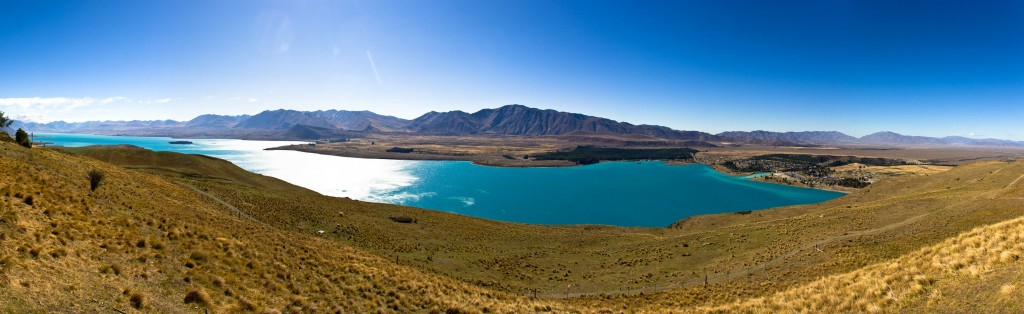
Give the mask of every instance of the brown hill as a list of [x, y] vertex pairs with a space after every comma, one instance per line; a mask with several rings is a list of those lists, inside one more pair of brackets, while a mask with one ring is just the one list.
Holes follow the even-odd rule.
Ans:
[[[301, 233], [271, 227], [200, 191], [145, 172], [128, 170], [96, 160], [40, 149], [31, 150], [0, 142], [0, 185], [3, 189], [0, 200], [0, 304], [6, 312], [202, 312], [206, 309], [216, 312], [279, 310], [289, 312], [435, 312], [476, 310], [525, 311], [553, 306], [502, 293], [490, 291], [419, 270], [310, 233]], [[96, 190], [90, 190], [88, 172], [99, 171], [106, 175]]]
[[[0, 303], [8, 311], [137, 311], [174, 312], [252, 310], [372, 312], [522, 312], [551, 310], [556, 312], [773, 311], [941, 311], [967, 308], [987, 312], [1018, 308], [1019, 290], [1019, 223], [982, 227], [1019, 217], [1024, 200], [1024, 163], [987, 162], [958, 167], [945, 173], [896, 178], [827, 203], [762, 210], [747, 215], [727, 214], [693, 217], [675, 229], [590, 226], [543, 226], [502, 223], [434, 211], [326, 197], [270, 177], [251, 174], [219, 159], [125, 148], [87, 148], [63, 151], [24, 148], [0, 142], [0, 181], [3, 210], [0, 214]], [[90, 191], [88, 171], [99, 170], [107, 175], [95, 191]], [[575, 297], [567, 300], [530, 300], [535, 290], [539, 297]], [[125, 169], [75, 155], [86, 155], [122, 165]]]

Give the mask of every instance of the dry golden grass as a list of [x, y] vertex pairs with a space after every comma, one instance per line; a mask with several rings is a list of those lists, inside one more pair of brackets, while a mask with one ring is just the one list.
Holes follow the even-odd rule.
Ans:
[[[771, 209], [748, 215], [725, 214], [695, 217], [673, 230], [580, 226], [554, 227], [501, 223], [427, 210], [322, 197], [303, 189], [277, 189], [270, 183], [256, 186], [190, 177], [177, 181], [203, 190], [242, 209], [246, 213], [281, 229], [310, 233], [325, 229], [327, 237], [370, 250], [383, 256], [458, 278], [470, 283], [523, 295], [558, 296], [592, 293], [616, 295], [611, 304], [618, 307], [617, 297], [628, 301], [642, 289], [657, 304], [681, 303], [695, 305], [729, 302], [737, 297], [763, 296], [822, 276], [846, 271], [903, 254], [974, 227], [1015, 217], [1020, 214], [999, 201], [981, 200], [962, 207], [937, 210], [976, 196], [977, 191], [993, 188], [976, 182], [1009, 164], [991, 163], [959, 169], [958, 173], [929, 178], [929, 184], [883, 183], [867, 191], [825, 204]], [[812, 255], [805, 252], [809, 244], [831, 236], [833, 241], [821, 244], [823, 248], [839, 244], [836, 254]], [[693, 297], [681, 300], [654, 296], [650, 292], [681, 287]], [[392, 216], [417, 217], [419, 224], [397, 224], [387, 218]], [[708, 270], [714, 289], [700, 288], [704, 270]], [[997, 187], [1010, 177], [990, 181]], [[772, 283], [762, 285], [758, 278]], [[240, 170], [239, 174], [257, 176]]]
[[[939, 243], [889, 261], [871, 265], [849, 273], [827, 277], [809, 284], [766, 297], [756, 298], [722, 306], [696, 309], [709, 312], [746, 312], [765, 313], [810, 311], [867, 312], [886, 312], [910, 308], [929, 311], [964, 310], [968, 308], [955, 309], [948, 306], [951, 291], [959, 296], [953, 303], [968, 304], [979, 312], [1005, 311], [1018, 312], [1023, 304], [1015, 287], [1022, 282], [1018, 275], [1015, 282], [994, 285], [985, 281], [993, 278], [1002, 279], [1007, 272], [1021, 273], [1024, 269], [1024, 217], [988, 226], [978, 228]], [[965, 295], [961, 291], [974, 286], [987, 286], [998, 289], [998, 293], [1009, 302], [987, 303], [982, 300], [972, 300], [976, 295]], [[1009, 311], [1011, 306], [1017, 311]]]
[[743, 156], [747, 157], [768, 154], [800, 154], [875, 157], [916, 160], [929, 164], [961, 165], [983, 161], [1018, 160], [1024, 158], [1024, 149], [1013, 147], [994, 147], [990, 148], [974, 147], [953, 147], [949, 146], [931, 147], [903, 147], [860, 145], [842, 145], [827, 147], [795, 147], [748, 145], [743, 145], [738, 147], [726, 146], [710, 149], [709, 154], [726, 157], [731, 156]]
[[[144, 171], [131, 170], [61, 152], [0, 144], [0, 303], [9, 311], [109, 312], [113, 309], [128, 311], [191, 312], [209, 308], [216, 312], [273, 310], [301, 312], [518, 312], [551, 311], [559, 312], [768, 311], [951, 311], [968, 306], [992, 310], [995, 303], [1011, 309], [1020, 304], [995, 301], [1021, 295], [1019, 257], [1020, 221], [975, 229], [1019, 217], [1024, 203], [1024, 163], [989, 162], [960, 167], [939, 174], [894, 178], [824, 204], [769, 209], [748, 215], [725, 214], [696, 217], [672, 229], [565, 226], [554, 227], [503, 223], [426, 210], [325, 197], [283, 182], [225, 166], [226, 162], [202, 157], [124, 152], [80, 152]], [[87, 173], [96, 168], [107, 175], [97, 190], [90, 192]], [[587, 295], [564, 300], [527, 298], [533, 288], [545, 297]], [[388, 219], [393, 216], [413, 216], [419, 223], [402, 225]], [[702, 285], [705, 271], [711, 282]]]
[[832, 168], [831, 169], [837, 172], [852, 171], [858, 171], [877, 174], [885, 176], [925, 175], [937, 174], [954, 168], [950, 166], [930, 165], [910, 165], [888, 166], [868, 166], [856, 163], [846, 165]]
[[[207, 309], [217, 312], [279, 310], [285, 312], [410, 312], [483, 311], [518, 312], [564, 308], [552, 302], [541, 302], [480, 288], [422, 271], [328, 239], [275, 228], [237, 216], [194, 191], [157, 176], [124, 169], [98, 161], [40, 149], [31, 150], [0, 143], [0, 203], [3, 209], [0, 213], [0, 300], [7, 311], [111, 312], [116, 311], [192, 312]], [[107, 175], [96, 191], [90, 191], [87, 171], [100, 170]]]

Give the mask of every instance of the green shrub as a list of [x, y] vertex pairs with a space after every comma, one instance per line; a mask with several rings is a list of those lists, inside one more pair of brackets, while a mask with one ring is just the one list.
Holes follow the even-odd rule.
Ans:
[[19, 128], [16, 132], [15, 141], [19, 144], [25, 147], [30, 148], [31, 148], [31, 140], [27, 132], [22, 129]]

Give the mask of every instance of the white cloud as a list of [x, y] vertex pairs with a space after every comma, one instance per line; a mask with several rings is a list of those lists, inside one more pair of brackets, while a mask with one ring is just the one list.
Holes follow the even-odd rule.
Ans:
[[248, 102], [252, 103], [260, 101], [260, 99], [255, 97], [247, 97], [236, 96], [232, 97], [226, 98], [228, 100], [238, 102]]
[[71, 122], [88, 120], [90, 115], [84, 113], [82, 108], [88, 107], [90, 112], [100, 110], [110, 110], [109, 106], [116, 106], [120, 104], [164, 104], [181, 98], [170, 98], [138, 100], [122, 96], [113, 96], [104, 98], [84, 97], [42, 97], [0, 98], [0, 109], [13, 117], [17, 120], [37, 122], [48, 122], [54, 120], [61, 120]]
[[66, 111], [81, 107], [92, 105], [97, 102], [94, 98], [87, 97], [81, 98], [52, 97], [48, 98], [38, 97], [31, 97], [29, 98], [0, 98], [0, 107], [14, 107], [23, 111]]
[[159, 98], [157, 99], [132, 100], [128, 99], [126, 102], [132, 103], [145, 104], [164, 104], [169, 103], [175, 101], [181, 100], [183, 98]]
[[47, 123], [52, 121], [48, 119], [47, 120], [44, 116], [38, 115], [12, 115], [11, 117], [13, 120], [26, 122]]
[[88, 97], [73, 98], [67, 97], [23, 97], [19, 98], [0, 98], [0, 111], [4, 111], [16, 120], [35, 122], [48, 122], [57, 116], [67, 115], [79, 108], [86, 107], [97, 104], [105, 104], [128, 100], [124, 97], [110, 97], [99, 99]]
[[120, 96], [116, 96], [118, 97], [111, 97], [105, 98], [100, 101], [101, 103], [106, 104], [114, 102], [131, 102], [131, 100], [126, 97]]

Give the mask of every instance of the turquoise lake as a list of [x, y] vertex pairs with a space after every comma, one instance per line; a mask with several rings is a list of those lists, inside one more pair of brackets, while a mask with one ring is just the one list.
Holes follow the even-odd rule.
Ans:
[[657, 161], [635, 162], [609, 162], [577, 167], [553, 168], [505, 168], [480, 166], [467, 162], [435, 161], [404, 161], [349, 158], [288, 151], [266, 151], [262, 149], [298, 142], [189, 139], [194, 145], [168, 145], [169, 138], [37, 133], [37, 140], [67, 146], [130, 144], [153, 150], [203, 154], [229, 160], [247, 170], [276, 177], [327, 195], [420, 207], [503, 221], [542, 224], [604, 224], [608, 225], [662, 227], [692, 215], [754, 210], [787, 205], [817, 203], [840, 197], [842, 193], [757, 182], [720, 173], [704, 165], [671, 166]]

